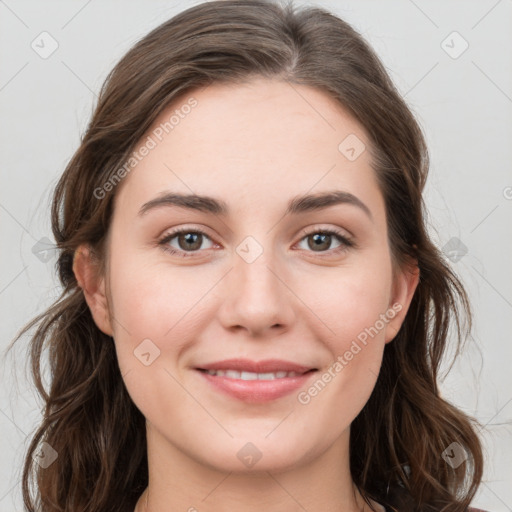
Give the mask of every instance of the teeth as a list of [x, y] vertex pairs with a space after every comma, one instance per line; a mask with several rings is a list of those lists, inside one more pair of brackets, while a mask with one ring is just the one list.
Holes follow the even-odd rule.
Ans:
[[233, 379], [250, 380], [272, 380], [276, 379], [294, 377], [302, 374], [294, 372], [290, 372], [280, 371], [273, 373], [260, 373], [248, 372], [244, 371], [240, 372], [235, 370], [207, 370], [208, 374], [220, 377], [224, 377]]
[[239, 378], [243, 380], [258, 380], [259, 376], [264, 374], [260, 374], [249, 372], [243, 371], [241, 372], [239, 377], [234, 377], [234, 375], [238, 372], [232, 371], [233, 377], [231, 378]]

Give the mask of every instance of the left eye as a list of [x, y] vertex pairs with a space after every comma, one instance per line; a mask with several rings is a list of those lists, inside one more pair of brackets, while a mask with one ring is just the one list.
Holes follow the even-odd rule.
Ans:
[[[307, 241], [307, 247], [314, 252], [327, 252], [322, 249], [337, 251], [336, 250], [345, 248], [352, 245], [348, 239], [342, 235], [336, 232], [328, 230], [320, 231], [307, 234], [300, 242]], [[338, 241], [338, 245], [335, 248], [331, 247], [333, 240]]]

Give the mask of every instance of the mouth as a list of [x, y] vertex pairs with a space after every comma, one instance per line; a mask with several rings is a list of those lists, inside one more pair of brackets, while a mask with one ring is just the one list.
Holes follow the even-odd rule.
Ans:
[[[224, 368], [209, 368], [199, 367], [194, 369], [204, 383], [212, 390], [219, 393], [223, 396], [248, 403], [259, 404], [277, 400], [290, 394], [307, 385], [310, 379], [318, 370], [317, 368], [308, 368], [297, 365], [284, 364], [285, 368], [278, 369], [274, 366], [270, 372], [267, 364], [265, 371], [251, 371], [244, 369], [230, 367], [223, 363]], [[290, 371], [290, 366], [295, 368]]]
[[261, 373], [246, 371], [240, 371], [232, 369], [222, 370], [195, 368], [199, 371], [207, 374], [213, 376], [246, 381], [263, 380], [267, 381], [279, 379], [292, 378], [301, 376], [318, 370], [315, 368], [303, 372], [287, 371], [267, 372]]

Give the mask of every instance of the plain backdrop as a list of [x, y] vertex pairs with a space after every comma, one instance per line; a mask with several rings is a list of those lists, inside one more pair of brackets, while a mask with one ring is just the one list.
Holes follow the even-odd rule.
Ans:
[[[512, 215], [512, 0], [447, 1], [369, 1], [322, 0], [307, 3], [328, 8], [349, 22], [367, 38], [376, 50], [425, 131], [433, 160], [426, 194], [430, 229], [435, 240], [446, 252], [469, 291], [475, 313], [475, 328], [463, 354], [441, 385], [443, 396], [486, 425], [482, 431], [487, 463], [483, 482], [474, 504], [493, 512], [512, 511], [512, 257], [511, 219]], [[49, 221], [49, 202], [53, 187], [79, 143], [106, 74], [131, 45], [160, 23], [198, 2], [84, 0], [46, 1], [0, 0], [0, 241], [0, 275], [1, 347], [5, 348], [19, 328], [59, 296], [59, 285], [55, 273], [55, 255], [47, 246], [52, 240]], [[2, 360], [2, 381], [0, 403], [0, 511], [22, 511], [20, 480], [24, 452], [40, 418], [41, 404], [24, 370], [26, 337], [12, 356]]]

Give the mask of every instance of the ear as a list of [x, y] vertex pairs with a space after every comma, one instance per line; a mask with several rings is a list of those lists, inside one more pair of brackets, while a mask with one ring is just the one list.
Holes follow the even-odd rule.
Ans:
[[[392, 341], [400, 329], [405, 318], [415, 291], [419, 282], [419, 269], [416, 260], [410, 262], [403, 267], [396, 269], [393, 284], [392, 297], [388, 309], [390, 321], [386, 326], [385, 343]], [[391, 318], [392, 312], [396, 314]]]
[[87, 303], [97, 327], [104, 333], [110, 336], [114, 336], [111, 324], [107, 299], [105, 291], [105, 281], [104, 277], [99, 275], [97, 261], [94, 259], [89, 247], [81, 245], [75, 251], [73, 263], [73, 271], [79, 285], [82, 289]]

